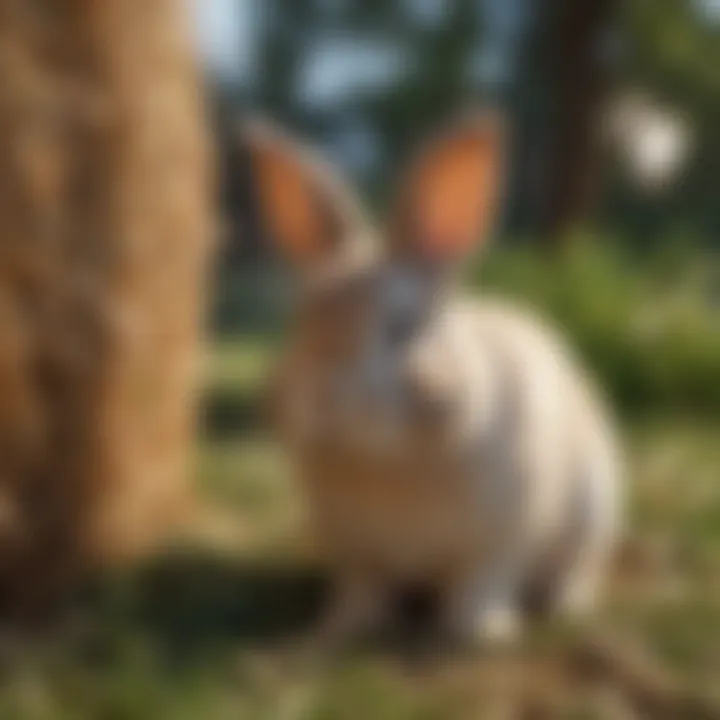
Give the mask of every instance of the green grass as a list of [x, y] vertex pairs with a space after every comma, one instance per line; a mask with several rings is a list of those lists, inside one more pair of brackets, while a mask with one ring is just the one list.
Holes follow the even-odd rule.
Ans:
[[[292, 651], [294, 638], [306, 631], [320, 610], [328, 581], [314, 561], [303, 530], [303, 505], [291, 481], [291, 468], [273, 443], [258, 429], [257, 389], [268, 363], [269, 346], [262, 340], [219, 344], [208, 367], [207, 421], [196, 475], [202, 510], [193, 529], [171, 551], [116, 576], [101, 578], [72, 602], [62, 622], [32, 638], [0, 634], [0, 720], [442, 720], [490, 718], [506, 704], [527, 701], [511, 684], [520, 672], [547, 679], [540, 683], [561, 704], [545, 718], [618, 718], [613, 710], [597, 708], [606, 701], [581, 687], [558, 685], [550, 670], [566, 650], [567, 632], [553, 627], [533, 631], [527, 650], [520, 657], [478, 658], [431, 655], [420, 663], [388, 648], [312, 664]], [[684, 420], [666, 415], [636, 422], [626, 429], [628, 460], [629, 552], [619, 571], [602, 625], [644, 647], [688, 686], [712, 690], [720, 674], [720, 439], [720, 422]]]
[[[184, 720], [266, 719], [331, 720], [466, 718], [483, 717], [497, 684], [487, 679], [493, 662], [459, 658], [433, 661], [420, 669], [388, 651], [372, 652], [317, 666], [299, 662], [287, 648], [289, 640], [308, 626], [320, 606], [326, 582], [303, 550], [301, 512], [285, 463], [270, 441], [255, 436], [206, 442], [199, 467], [199, 482], [209, 527], [184, 541], [175, 551], [113, 579], [105, 579], [74, 606], [64, 623], [38, 639], [0, 645], [0, 718], [11, 720]], [[629, 579], [619, 580], [605, 623], [647, 645], [655, 655], [693, 686], [710, 687], [720, 674], [720, 502], [718, 426], [658, 420], [628, 430], [631, 473], [632, 543], [645, 548]]]

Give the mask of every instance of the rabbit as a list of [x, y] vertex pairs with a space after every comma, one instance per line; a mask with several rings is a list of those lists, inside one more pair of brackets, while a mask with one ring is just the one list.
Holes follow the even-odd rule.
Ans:
[[464, 296], [456, 287], [461, 264], [486, 236], [500, 200], [506, 132], [501, 118], [485, 110], [463, 115], [427, 143], [405, 174], [387, 230], [381, 234], [366, 218], [355, 197], [336, 172], [305, 147], [268, 124], [252, 123], [243, 131], [254, 173], [260, 215], [276, 246], [292, 268], [297, 284], [291, 332], [276, 368], [270, 399], [276, 428], [294, 463], [313, 529], [333, 571], [334, 594], [317, 630], [319, 637], [340, 642], [378, 629], [387, 621], [399, 588], [432, 587], [442, 628], [454, 636], [478, 643], [515, 640], [523, 630], [523, 601], [532, 589], [555, 611], [583, 618], [597, 606], [620, 527], [620, 457], [613, 423], [603, 398], [560, 337], [532, 312], [500, 299]]

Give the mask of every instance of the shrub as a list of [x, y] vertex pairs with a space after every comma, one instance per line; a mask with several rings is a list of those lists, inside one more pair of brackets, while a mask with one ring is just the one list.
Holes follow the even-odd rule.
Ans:
[[692, 253], [682, 258], [676, 252], [674, 265], [668, 265], [665, 253], [635, 259], [616, 246], [578, 240], [568, 252], [551, 259], [527, 248], [499, 253], [471, 270], [470, 283], [474, 289], [490, 290], [526, 301], [554, 320], [569, 337], [598, 375], [619, 406], [628, 411], [669, 411], [685, 413], [720, 414], [720, 319], [712, 305], [712, 277], [717, 268], [714, 257]]
[[[518, 299], [532, 306], [555, 322], [577, 347], [621, 409], [627, 412], [665, 412], [720, 415], [720, 318], [712, 296], [714, 275], [718, 274], [718, 259], [687, 244], [671, 243], [655, 253], [635, 256], [603, 238], [577, 238], [565, 253], [551, 257], [531, 247], [509, 246], [472, 265], [468, 270], [467, 284], [472, 292], [489, 292]], [[247, 367], [247, 355], [255, 356], [279, 330], [278, 309], [267, 292], [268, 285], [258, 280], [256, 287], [264, 289], [264, 294], [248, 293], [246, 279], [227, 284], [222, 297], [236, 299], [235, 314], [229, 312], [233, 303], [223, 300], [223, 329], [236, 339], [223, 348], [224, 366]], [[241, 393], [245, 398], [251, 383], [245, 373]], [[241, 293], [236, 289], [239, 282], [246, 284]], [[215, 383], [215, 394], [223, 392]]]

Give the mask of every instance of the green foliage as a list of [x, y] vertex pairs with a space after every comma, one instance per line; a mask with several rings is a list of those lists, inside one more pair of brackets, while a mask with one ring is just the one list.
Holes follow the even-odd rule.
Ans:
[[531, 249], [500, 253], [472, 272], [471, 285], [522, 299], [553, 320], [581, 352], [620, 407], [628, 411], [669, 411], [681, 413], [720, 414], [720, 317], [712, 305], [712, 283], [719, 267], [715, 258], [685, 251], [682, 245], [672, 244], [652, 257], [632, 258], [600, 238], [593, 242], [580, 238], [569, 245], [567, 254], [550, 259]]
[[[652, 254], [634, 257], [606, 238], [577, 237], [567, 245], [567, 253], [552, 258], [531, 247], [512, 246], [495, 252], [470, 268], [468, 280], [472, 292], [488, 292], [521, 300], [553, 321], [579, 351], [621, 409], [630, 412], [666, 412], [720, 416], [720, 314], [713, 294], [720, 278], [720, 263], [717, 256], [691, 245], [686, 238], [669, 239]], [[213, 376], [233, 380], [229, 384], [214, 382], [209, 416], [221, 424], [232, 425], [250, 417], [255, 388], [267, 366], [273, 338], [279, 337], [282, 311], [266, 289], [260, 293], [237, 287], [248, 279], [242, 276], [226, 284], [221, 295], [235, 298], [235, 304], [223, 302], [222, 328], [231, 338], [223, 343], [214, 361]], [[268, 287], [258, 281], [254, 287]]]
[[[73, 605], [72, 620], [34, 639], [13, 644], [8, 636], [1, 649], [3, 681], [0, 691], [0, 718], [11, 720], [360, 720], [432, 720], [483, 717], [493, 697], [503, 701], [504, 674], [527, 670], [509, 657], [485, 663], [440, 654], [419, 667], [386, 652], [368, 652], [317, 663], [295, 655], [291, 640], [306, 631], [318, 614], [326, 591], [322, 574], [297, 552], [299, 528], [290, 518], [301, 506], [279, 464], [275, 445], [246, 435], [239, 441], [210, 440], [204, 445], [197, 484], [213, 518], [211, 537], [116, 577], [103, 579], [89, 597]], [[634, 426], [627, 434], [631, 499], [630, 542], [653, 560], [651, 567], [616, 585], [605, 621], [619, 634], [646, 647], [686, 685], [715, 688], [720, 667], [720, 608], [717, 579], [720, 526], [720, 487], [715, 480], [720, 456], [717, 425], [655, 421]], [[533, 650], [559, 665], [571, 628], [538, 628], [538, 639], [531, 638]], [[548, 702], [573, 702], [566, 683], [547, 686]], [[221, 382], [231, 384], [245, 380], [222, 372]], [[226, 520], [238, 531], [229, 539], [224, 529]], [[550, 675], [542, 670], [537, 680], [546, 682]], [[578, 717], [551, 712], [547, 717]]]
[[621, 25], [624, 40], [631, 45], [631, 53], [625, 69], [630, 79], [641, 82], [683, 104], [686, 109], [700, 113], [710, 113], [709, 117], [717, 117], [716, 99], [720, 90], [720, 74], [716, 71], [720, 61], [719, 26], [701, 10], [702, 2], [689, 0], [630, 0], [622, 4]]

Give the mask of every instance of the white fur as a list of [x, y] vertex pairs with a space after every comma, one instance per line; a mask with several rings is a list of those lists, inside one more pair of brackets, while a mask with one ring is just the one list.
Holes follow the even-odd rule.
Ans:
[[[588, 611], [597, 599], [618, 526], [618, 476], [617, 453], [609, 422], [599, 401], [568, 351], [540, 322], [506, 304], [488, 300], [476, 302], [448, 301], [414, 344], [411, 353], [398, 357], [375, 346], [368, 364], [359, 363], [347, 377], [364, 412], [331, 424], [322, 444], [300, 441], [296, 447], [300, 473], [308, 493], [317, 531], [342, 580], [338, 600], [325, 627], [340, 635], [364, 628], [386, 600], [391, 588], [406, 582], [434, 581], [442, 596], [444, 620], [450, 630], [484, 638], [509, 635], [519, 627], [518, 606], [522, 588], [532, 579], [552, 593], [559, 608], [575, 613]], [[421, 425], [407, 387], [415, 388], [416, 399], [436, 404], [439, 415], [429, 429]], [[306, 368], [301, 382], [310, 382]], [[363, 595], [353, 598], [353, 588]]]
[[[303, 291], [296, 334], [276, 387], [280, 425], [294, 453], [318, 537], [337, 571], [338, 596], [323, 629], [336, 638], [381, 622], [395, 588], [406, 583], [433, 583], [440, 595], [443, 619], [449, 630], [482, 638], [508, 636], [518, 628], [520, 598], [528, 585], [548, 591], [557, 607], [572, 613], [587, 612], [597, 600], [618, 526], [618, 459], [611, 424], [595, 391], [564, 344], [537, 320], [507, 304], [487, 299], [472, 302], [448, 295], [447, 274], [485, 232], [492, 217], [502, 179], [503, 123], [492, 115], [471, 113], [429, 145], [411, 170], [390, 226], [384, 251], [348, 189], [324, 166], [271, 131], [251, 132], [249, 139], [266, 206], [284, 222], [276, 224], [278, 246], [298, 259]], [[414, 334], [394, 340], [387, 326], [403, 315], [411, 318]], [[308, 244], [308, 231], [320, 233], [314, 246]], [[308, 204], [308, 213], [295, 212], [302, 202]], [[315, 220], [296, 228], [296, 220]]]

